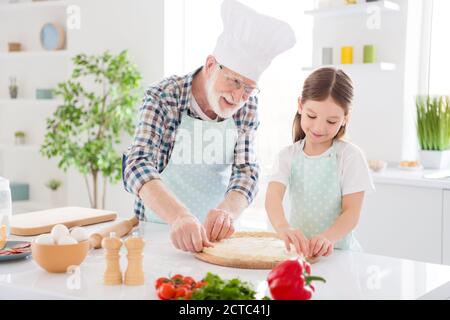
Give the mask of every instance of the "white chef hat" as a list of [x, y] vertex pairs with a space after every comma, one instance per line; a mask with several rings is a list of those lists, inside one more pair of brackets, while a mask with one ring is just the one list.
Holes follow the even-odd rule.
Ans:
[[294, 46], [296, 42], [295, 34], [291, 27], [286, 23], [275, 18], [263, 15], [244, 5], [234, 0], [224, 0], [221, 8], [221, 12], [223, 23], [223, 32], [219, 37], [215, 48], [213, 54], [219, 63], [236, 72], [256, 82], [264, 71], [270, 64], [273, 59], [278, 55]]

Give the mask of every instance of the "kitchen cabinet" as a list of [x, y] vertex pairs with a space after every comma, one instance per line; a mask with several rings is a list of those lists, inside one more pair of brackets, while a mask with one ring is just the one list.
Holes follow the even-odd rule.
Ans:
[[373, 174], [376, 191], [366, 196], [359, 224], [355, 232], [365, 252], [434, 263], [443, 263], [450, 264], [450, 179], [432, 180], [424, 179], [423, 175], [427, 172], [408, 172], [392, 169], [388, 169], [384, 174]]
[[408, 259], [438, 263], [442, 263], [441, 257], [442, 229], [442, 200], [442, 190], [419, 187], [404, 186], [398, 185], [376, 184], [376, 192], [366, 197], [358, 228], [356, 232], [358, 239], [366, 252]]

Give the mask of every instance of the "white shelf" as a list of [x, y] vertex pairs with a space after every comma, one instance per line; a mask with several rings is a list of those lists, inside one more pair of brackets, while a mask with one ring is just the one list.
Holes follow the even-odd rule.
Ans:
[[65, 7], [69, 4], [68, 3], [67, 1], [58, 0], [44, 1], [31, 1], [31, 0], [26, 2], [12, 3], [0, 4], [0, 13], [3, 12], [8, 12], [20, 10], [33, 9], [42, 8], [61, 7]]
[[343, 69], [348, 70], [356, 70], [360, 69], [365, 71], [369, 70], [388, 71], [392, 71], [396, 69], [396, 64], [383, 62], [379, 62], [381, 63], [375, 63], [367, 64], [361, 63], [355, 64], [351, 64], [329, 65], [318, 66], [312, 67], [314, 66], [306, 67], [302, 68], [303, 71], [310, 71], [323, 67], [331, 67]]
[[340, 16], [343, 15], [368, 13], [368, 9], [374, 6], [376, 6], [382, 10], [380, 11], [393, 12], [397, 12], [400, 10], [400, 6], [398, 4], [391, 1], [373, 1], [375, 2], [370, 2], [358, 4], [337, 6], [339, 7], [322, 8], [313, 10], [305, 11], [305, 14], [320, 17]]
[[0, 59], [26, 58], [47, 58], [64, 57], [68, 57], [69, 55], [69, 51], [67, 50], [45, 51], [43, 50], [41, 51], [31, 51], [9, 52], [0, 52]]
[[55, 107], [62, 104], [63, 102], [62, 100], [52, 99], [0, 99], [0, 107]]
[[[26, 25], [40, 25], [51, 17], [64, 24], [67, 8], [79, 1], [61, 0], [51, 0], [43, 1], [21, 0], [17, 3], [6, 3], [10, 0], [0, 0], [0, 38], [4, 39], [4, 47], [0, 42], [0, 79], [4, 70], [8, 72], [5, 79], [5, 92], [0, 97], [0, 118], [5, 114], [13, 113], [13, 118], [8, 120], [7, 116], [1, 119], [7, 126], [6, 130], [0, 139], [0, 174], [8, 176], [14, 180], [28, 183], [30, 188], [30, 201], [23, 201], [13, 202], [13, 214], [50, 208], [54, 206], [45, 188], [45, 180], [53, 176], [65, 181], [68, 176], [64, 173], [60, 172], [54, 159], [50, 160], [40, 154], [43, 127], [46, 125], [45, 115], [51, 113], [64, 102], [59, 95], [51, 99], [36, 99], [34, 86], [23, 91], [19, 88], [19, 99], [9, 99], [7, 78], [8, 74], [16, 74], [17, 78], [27, 79], [33, 83], [40, 82], [44, 77], [47, 83], [58, 83], [70, 77], [70, 59], [74, 53], [70, 49], [70, 34], [66, 29], [66, 46], [64, 50], [46, 51], [39, 43], [39, 35], [36, 43], [36, 37], [31, 34], [21, 39], [11, 39], [26, 30]], [[26, 145], [15, 145], [14, 132], [19, 130], [27, 131]], [[22, 43], [23, 51], [15, 52], [8, 52], [7, 38]], [[15, 32], [11, 29], [14, 23], [24, 25]], [[10, 23], [3, 28], [2, 21], [9, 17]], [[49, 74], [49, 69], [58, 71]], [[17, 116], [23, 114], [23, 119]]]
[[24, 151], [35, 152], [39, 152], [39, 151], [41, 147], [38, 145], [14, 145], [0, 144], [0, 151], [4, 150], [9, 152], [12, 151]]
[[30, 105], [42, 107], [40, 106], [55, 106], [59, 104], [62, 104], [63, 102], [62, 100], [52, 99], [0, 99], [0, 106], [30, 106]]

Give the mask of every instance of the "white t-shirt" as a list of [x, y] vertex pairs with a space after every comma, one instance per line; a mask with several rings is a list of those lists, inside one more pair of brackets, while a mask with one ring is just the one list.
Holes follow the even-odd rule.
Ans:
[[[347, 141], [341, 140], [336, 140], [336, 149], [340, 182], [342, 195], [346, 195], [361, 192], [369, 193], [375, 190], [366, 159], [361, 149], [355, 145]], [[305, 152], [301, 148], [301, 140], [294, 144], [284, 148], [279, 154], [274, 169], [274, 174], [269, 177], [269, 182], [279, 182], [288, 187], [289, 178], [291, 171], [291, 164], [294, 156], [301, 152]], [[304, 155], [308, 158], [315, 158], [325, 156], [331, 152], [332, 148], [330, 148], [321, 155], [315, 156]]]

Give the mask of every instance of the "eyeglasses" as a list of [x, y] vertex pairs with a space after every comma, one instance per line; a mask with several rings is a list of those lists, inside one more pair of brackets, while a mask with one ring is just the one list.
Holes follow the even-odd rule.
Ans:
[[237, 78], [232, 76], [228, 73], [225, 72], [222, 65], [218, 64], [220, 70], [224, 71], [224, 76], [227, 81], [228, 87], [232, 87], [236, 90], [240, 90], [243, 86], [245, 96], [249, 97], [253, 97], [260, 93], [260, 89], [257, 87], [248, 86], [243, 83], [243, 81]]

